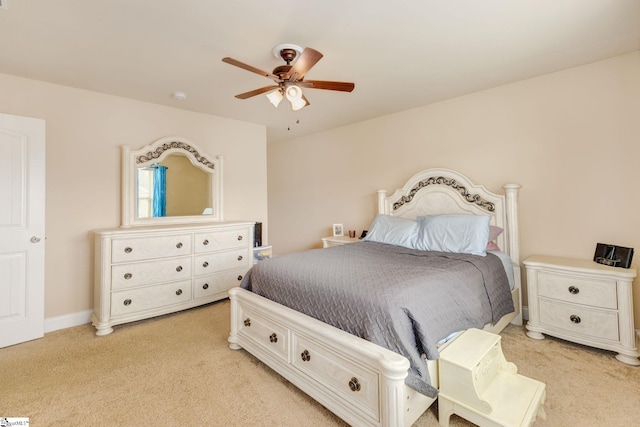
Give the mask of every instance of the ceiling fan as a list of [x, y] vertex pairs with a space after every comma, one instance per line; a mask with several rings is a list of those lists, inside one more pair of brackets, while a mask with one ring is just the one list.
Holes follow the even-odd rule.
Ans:
[[225, 57], [221, 61], [260, 75], [264, 76], [273, 80], [275, 84], [236, 95], [235, 98], [246, 99], [260, 94], [267, 93], [267, 99], [276, 107], [285, 96], [290, 102], [293, 110], [298, 110], [310, 104], [302, 92], [302, 88], [317, 89], [351, 92], [355, 87], [354, 83], [314, 80], [304, 80], [306, 73], [324, 56], [319, 52], [311, 48], [302, 49], [298, 46], [289, 44], [275, 46], [273, 52], [276, 57], [281, 57], [287, 64], [276, 67], [272, 72], [267, 72], [229, 57]]

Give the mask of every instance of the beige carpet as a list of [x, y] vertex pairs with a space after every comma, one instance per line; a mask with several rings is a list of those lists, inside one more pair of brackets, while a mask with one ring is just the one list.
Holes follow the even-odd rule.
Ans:
[[[0, 350], [0, 417], [29, 417], [32, 426], [340, 426], [344, 423], [244, 351], [229, 351], [226, 340], [229, 328], [229, 303], [225, 301], [213, 305], [118, 327], [113, 334], [97, 338], [90, 324], [50, 333], [41, 339]], [[520, 373], [547, 383], [546, 421], [539, 420], [535, 426], [627, 426], [640, 424], [640, 369], [625, 365], [615, 360], [612, 353], [588, 348], [554, 339], [536, 341], [525, 337], [522, 327], [510, 326], [503, 332], [503, 348], [507, 360], [516, 363]], [[417, 421], [416, 426], [437, 426], [437, 409], [436, 404]], [[453, 416], [451, 426], [468, 426], [472, 424]]]

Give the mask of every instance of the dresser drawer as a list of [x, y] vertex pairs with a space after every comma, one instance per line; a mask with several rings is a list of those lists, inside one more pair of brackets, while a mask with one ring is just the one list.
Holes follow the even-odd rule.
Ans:
[[585, 336], [599, 338], [616, 341], [619, 340], [618, 319], [618, 313], [614, 311], [593, 309], [585, 306], [579, 306], [568, 304], [564, 304], [557, 301], [540, 298], [539, 302], [540, 316], [540, 323], [543, 325], [566, 331], [572, 334], [581, 334]]
[[617, 301], [616, 282], [612, 280], [601, 280], [589, 278], [582, 278], [575, 275], [569, 276], [541, 271], [538, 274], [538, 292], [539, 296], [551, 298], [573, 303], [605, 308], [617, 309]]
[[118, 316], [152, 309], [188, 301], [190, 300], [192, 295], [191, 288], [191, 280], [183, 281], [161, 285], [157, 285], [113, 292], [111, 296], [111, 316]]
[[378, 375], [363, 366], [357, 365], [322, 347], [303, 336], [293, 335], [294, 345], [292, 362], [293, 366], [328, 387], [342, 398], [350, 402], [350, 404], [361, 409], [364, 414], [375, 421], [379, 421]]
[[112, 242], [112, 262], [115, 263], [135, 261], [191, 254], [191, 235], [187, 234], [179, 235], [132, 238], [120, 239], [114, 239]]
[[202, 233], [197, 233], [195, 236], [195, 253], [201, 253], [219, 250], [228, 249], [239, 247], [252, 247], [248, 228], [240, 228], [238, 229], [212, 232]]
[[206, 254], [196, 256], [195, 259], [194, 274], [197, 275], [208, 274], [224, 270], [239, 268], [244, 267], [248, 268], [252, 263], [251, 255], [248, 248], [245, 248], [223, 252]]
[[232, 270], [205, 276], [201, 276], [194, 279], [194, 298], [202, 298], [216, 294], [224, 291], [228, 291], [231, 287], [239, 286], [247, 270], [245, 267], [240, 269]]
[[250, 309], [242, 306], [242, 313], [239, 317], [238, 333], [247, 337], [258, 344], [263, 348], [283, 361], [288, 362], [288, 346], [290, 339], [290, 332], [287, 328], [262, 316], [258, 315]]
[[112, 285], [111, 289], [115, 290], [141, 286], [154, 283], [174, 281], [184, 279], [191, 277], [191, 257], [181, 257], [179, 258], [174, 258], [130, 264], [121, 264], [112, 266]]

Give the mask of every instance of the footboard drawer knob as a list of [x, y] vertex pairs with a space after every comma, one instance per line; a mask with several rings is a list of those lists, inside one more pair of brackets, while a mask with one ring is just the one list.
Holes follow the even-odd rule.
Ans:
[[351, 390], [351, 391], [356, 392], [361, 390], [361, 386], [357, 378], [353, 376], [349, 382], [349, 386]]
[[581, 318], [579, 316], [575, 315], [571, 315], [570, 318], [571, 322], [577, 324], [581, 323]]
[[301, 354], [301, 356], [302, 360], [306, 362], [306, 361], [310, 361], [311, 357], [309, 352], [308, 350], [304, 350]]
[[246, 318], [244, 321], [244, 325], [245, 327], [249, 327], [251, 326], [251, 322], [250, 318]]

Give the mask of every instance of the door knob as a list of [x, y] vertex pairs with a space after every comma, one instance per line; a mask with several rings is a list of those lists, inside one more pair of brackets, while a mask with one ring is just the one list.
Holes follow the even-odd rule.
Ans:
[[33, 243], [39, 243], [41, 240], [42, 239], [38, 236], [35, 236], [31, 237], [30, 241]]

